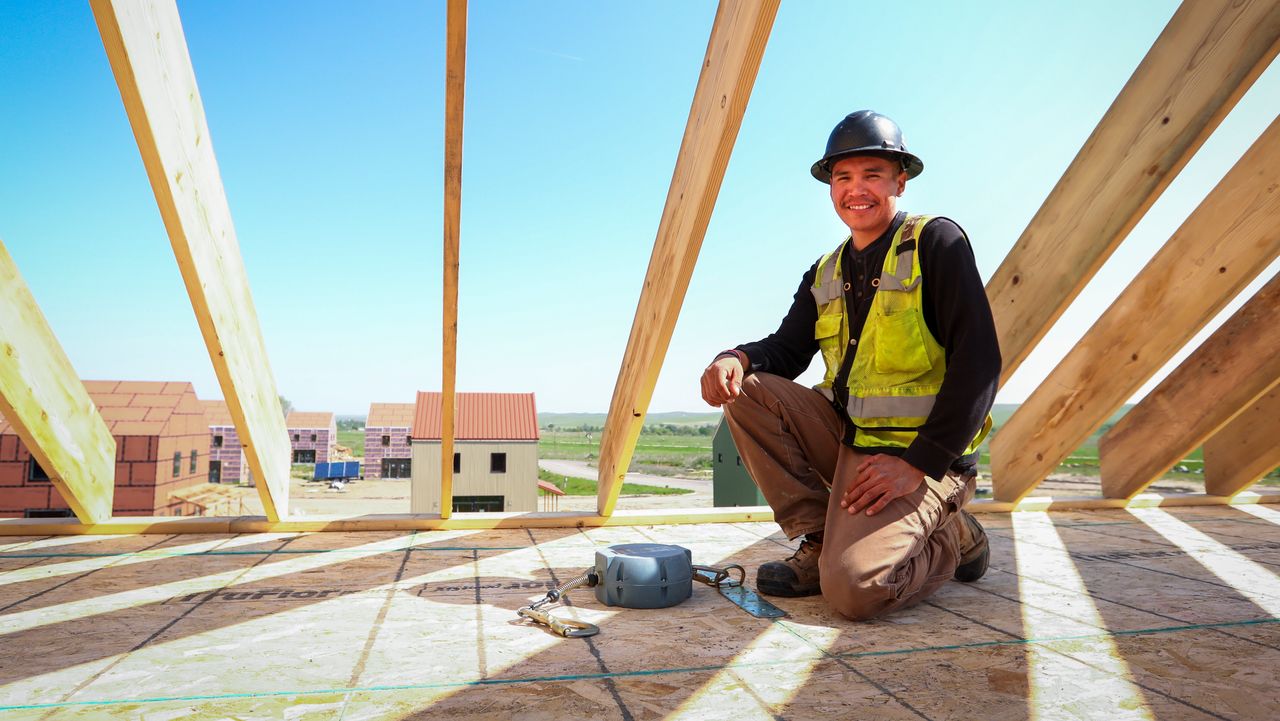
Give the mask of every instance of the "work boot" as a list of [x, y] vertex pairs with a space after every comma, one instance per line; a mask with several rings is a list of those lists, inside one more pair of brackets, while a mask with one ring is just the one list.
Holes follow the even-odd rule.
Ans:
[[984, 529], [974, 516], [966, 511], [961, 510], [959, 520], [960, 540], [959, 546], [961, 557], [954, 574], [956, 580], [967, 583], [979, 580], [986, 572], [989, 562], [989, 543]]
[[757, 587], [760, 593], [773, 596], [790, 597], [800, 597], [821, 594], [818, 563], [822, 547], [821, 542], [815, 542], [806, 537], [792, 556], [782, 561], [773, 561], [761, 565], [757, 572]]

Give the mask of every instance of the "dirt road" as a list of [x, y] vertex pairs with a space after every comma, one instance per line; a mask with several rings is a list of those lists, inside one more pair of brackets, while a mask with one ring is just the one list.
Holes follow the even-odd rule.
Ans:
[[[685, 489], [708, 494], [712, 493], [712, 481], [708, 479], [694, 479], [662, 476], [639, 473], [628, 473], [624, 482]], [[538, 463], [541, 468], [555, 474], [579, 478], [594, 480], [598, 477], [598, 468], [583, 461], [551, 459], [539, 459]]]
[[[654, 495], [620, 496], [616, 508], [623, 510], [643, 510], [669, 508], [709, 508], [713, 506], [712, 480], [692, 479], [636, 473], [627, 473], [625, 482], [690, 490], [694, 493], [671, 495]], [[569, 460], [539, 459], [539, 466], [551, 473], [580, 478], [597, 479], [598, 469], [582, 461]], [[597, 498], [593, 496], [564, 496], [559, 498], [558, 511], [594, 511], [597, 507]]]

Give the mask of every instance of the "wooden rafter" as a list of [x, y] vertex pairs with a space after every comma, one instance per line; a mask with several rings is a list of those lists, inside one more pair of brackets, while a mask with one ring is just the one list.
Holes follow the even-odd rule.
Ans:
[[604, 516], [612, 515], [668, 347], [756, 77], [780, 0], [721, 0], [716, 15], [651, 258], [602, 435], [599, 469], [598, 512]]
[[1280, 50], [1280, 4], [1272, 0], [1233, 2], [1183, 2], [987, 285], [1003, 354], [1002, 384], [1007, 381], [1142, 216]]
[[1224, 427], [1203, 445], [1206, 493], [1232, 498], [1280, 464], [1280, 385], [1273, 388]]
[[1280, 322], [1280, 275], [1276, 276], [1100, 439], [1099, 450], [1103, 494], [1109, 498], [1127, 498], [1139, 493], [1280, 382]]
[[102, 523], [111, 517], [114, 492], [116, 443], [40, 309], [4, 244], [0, 241], [0, 410], [82, 524]]
[[213, 365], [268, 517], [274, 521], [287, 516], [290, 448], [282, 410], [260, 328], [177, 8], [173, 0], [90, 0], [94, 15], [191, 302]]
[[995, 436], [991, 445], [992, 475], [997, 499], [1014, 502], [1027, 494], [1131, 396], [1252, 279], [1280, 253], [1280, 234], [1274, 231], [1280, 216], [1280, 194], [1274, 191], [1280, 180], [1280, 121], [1274, 121], [1109, 308]]
[[453, 463], [455, 431], [458, 294], [460, 243], [460, 222], [467, 15], [467, 0], [449, 0], [447, 9], [446, 88], [444, 185], [443, 336], [441, 434], [441, 518], [449, 518], [452, 510]]

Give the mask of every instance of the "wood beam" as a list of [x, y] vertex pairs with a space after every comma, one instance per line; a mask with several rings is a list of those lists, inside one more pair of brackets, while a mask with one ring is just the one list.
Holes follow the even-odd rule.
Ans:
[[0, 241], [0, 411], [82, 524], [102, 523], [111, 518], [114, 490], [116, 443], [4, 245]]
[[1232, 3], [1214, 0], [1181, 5], [987, 285], [1003, 355], [1002, 383], [1006, 382], [1158, 197], [1280, 50], [1280, 4], [1272, 0], [1248, 0]]
[[1279, 118], [1271, 124], [1109, 308], [995, 436], [991, 445], [992, 471], [996, 499], [1014, 502], [1027, 494], [1131, 396], [1246, 285], [1280, 253], [1280, 233], [1275, 232], [1280, 209], [1280, 122]]
[[599, 469], [598, 512], [605, 517], [612, 514], [646, 414], [721, 185], [778, 8], [779, 0], [721, 0], [714, 22], [640, 298], [602, 435]]
[[1274, 387], [1224, 427], [1204, 444], [1206, 493], [1230, 497], [1234, 496], [1280, 465], [1280, 385]]
[[455, 431], [458, 292], [460, 245], [460, 221], [467, 16], [467, 0], [449, 0], [447, 8], [445, 150], [444, 157], [443, 334], [441, 434], [441, 518], [449, 518], [452, 510], [454, 441]]
[[89, 0], [165, 226], [220, 386], [236, 427], [268, 517], [275, 521], [288, 515], [290, 446], [274, 378], [269, 363], [177, 8], [173, 0]]
[[1275, 322], [1280, 313], [1280, 275], [1277, 275], [1100, 439], [1099, 450], [1103, 494], [1109, 498], [1127, 498], [1139, 493], [1280, 382], [1280, 324]]

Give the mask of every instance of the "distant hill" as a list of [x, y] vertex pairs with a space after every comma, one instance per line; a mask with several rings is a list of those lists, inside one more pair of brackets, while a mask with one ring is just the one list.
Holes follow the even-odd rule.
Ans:
[[[646, 425], [672, 424], [677, 425], [706, 425], [719, 423], [721, 412], [694, 413], [690, 412], [649, 413], [644, 420]], [[553, 425], [560, 427], [573, 427], [582, 425], [603, 426], [607, 413], [547, 413], [539, 412], [538, 417], [539, 426], [543, 428]]]
[[[672, 424], [679, 425], [702, 425], [719, 423], [721, 412], [696, 413], [692, 412], [650, 413], [645, 420], [646, 425]], [[573, 427], [582, 425], [603, 426], [606, 417], [606, 413], [538, 413], [539, 426], [544, 428], [551, 424], [560, 427]], [[996, 404], [991, 411], [995, 428], [1000, 428], [1013, 414], [1021, 404]], [[1106, 422], [1112, 424], [1119, 420], [1134, 405], [1126, 404]]]

